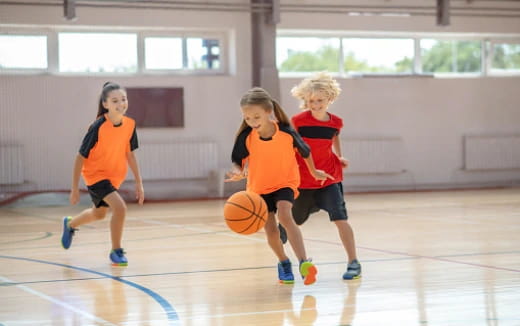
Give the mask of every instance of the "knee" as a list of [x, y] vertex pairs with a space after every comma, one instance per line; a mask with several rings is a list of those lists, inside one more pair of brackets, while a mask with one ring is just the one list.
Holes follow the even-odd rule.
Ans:
[[112, 207], [111, 207], [114, 214], [122, 215], [124, 216], [126, 214], [126, 210], [127, 208], [125, 203], [123, 202], [122, 202], [115, 205]]
[[101, 220], [105, 218], [106, 214], [106, 209], [103, 209], [99, 210], [95, 210], [94, 209], [93, 214], [96, 219], [97, 220]]

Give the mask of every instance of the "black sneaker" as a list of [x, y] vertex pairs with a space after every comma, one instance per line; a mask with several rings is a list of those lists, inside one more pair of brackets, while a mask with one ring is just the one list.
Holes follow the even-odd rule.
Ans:
[[361, 266], [358, 260], [356, 259], [354, 260], [348, 264], [346, 272], [342, 275], [344, 280], [348, 280], [357, 279], [361, 277]]

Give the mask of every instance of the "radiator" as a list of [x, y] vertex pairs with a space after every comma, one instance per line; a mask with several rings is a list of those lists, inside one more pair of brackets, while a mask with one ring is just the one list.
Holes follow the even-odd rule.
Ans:
[[[201, 178], [208, 177], [210, 171], [217, 169], [218, 165], [218, 157], [217, 144], [212, 142], [174, 142], [172, 143], [160, 143], [140, 144], [139, 149], [135, 152], [140, 166], [140, 169], [143, 180], [182, 179]], [[133, 175], [129, 172], [129, 178], [133, 180]]]
[[402, 173], [405, 169], [403, 164], [404, 160], [404, 148], [402, 139], [398, 138], [393, 138], [361, 139], [342, 139], [341, 142], [343, 156], [348, 159], [350, 163], [346, 173], [353, 174], [387, 174]]
[[0, 184], [8, 185], [9, 184], [20, 184], [24, 183], [23, 162], [23, 147], [18, 145], [0, 145]]
[[520, 135], [483, 136], [464, 136], [464, 168], [467, 170], [493, 170], [516, 169], [520, 169]]

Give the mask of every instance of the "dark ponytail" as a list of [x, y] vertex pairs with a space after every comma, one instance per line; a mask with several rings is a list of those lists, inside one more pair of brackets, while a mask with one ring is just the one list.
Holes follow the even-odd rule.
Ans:
[[122, 89], [121, 86], [115, 83], [111, 82], [106, 82], [103, 86], [101, 94], [99, 100], [98, 110], [96, 118], [103, 116], [106, 113], [109, 111], [103, 106], [103, 102], [106, 102], [109, 93], [114, 90]]

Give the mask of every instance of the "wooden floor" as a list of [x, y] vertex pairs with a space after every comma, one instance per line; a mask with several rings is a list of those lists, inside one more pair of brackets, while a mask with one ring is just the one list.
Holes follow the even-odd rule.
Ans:
[[150, 204], [140, 207], [129, 205], [124, 241], [130, 266], [124, 268], [111, 267], [108, 262], [109, 237], [108, 222], [104, 221], [82, 227], [69, 250], [63, 250], [59, 242], [61, 234], [61, 215], [77, 213], [82, 207], [36, 207], [0, 208], [0, 325], [253, 325], [487, 325], [520, 325], [520, 189], [347, 195], [347, 202], [351, 223], [354, 228], [363, 269], [363, 279], [345, 282], [340, 278], [346, 267], [345, 255], [334, 227], [323, 212], [314, 215], [302, 228], [308, 253], [319, 267], [318, 282], [311, 286], [304, 286], [299, 278], [293, 286], [277, 284], [276, 260], [266, 243], [263, 232], [249, 236], [234, 235], [226, 227], [221, 216], [222, 200]]

